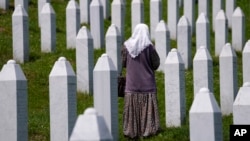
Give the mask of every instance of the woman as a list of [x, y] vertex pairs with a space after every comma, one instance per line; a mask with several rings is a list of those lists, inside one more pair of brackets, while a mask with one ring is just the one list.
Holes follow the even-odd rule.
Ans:
[[157, 93], [155, 77], [154, 72], [159, 66], [159, 57], [150, 39], [149, 30], [147, 25], [143, 24], [138, 24], [135, 28], [133, 33], [131, 37], [124, 43], [124, 47], [122, 53], [123, 63], [123, 67], [126, 67], [126, 84], [124, 101], [123, 124], [123, 131], [124, 135], [130, 138], [147, 137], [155, 134], [159, 131], [160, 127], [158, 110], [157, 103]]

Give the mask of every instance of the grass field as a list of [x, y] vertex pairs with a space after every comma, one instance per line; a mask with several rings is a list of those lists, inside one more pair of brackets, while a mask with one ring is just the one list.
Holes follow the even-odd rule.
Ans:
[[[56, 14], [56, 22], [57, 30], [56, 39], [57, 37], [56, 46], [56, 52], [52, 53], [41, 53], [40, 42], [40, 30], [38, 26], [37, 0], [29, 0], [29, 8], [28, 12], [29, 18], [29, 25], [30, 61], [24, 64], [20, 64], [26, 76], [28, 81], [28, 123], [29, 141], [46, 141], [50, 140], [49, 111], [49, 83], [48, 78], [55, 61], [61, 56], [65, 56], [70, 62], [74, 69], [76, 71], [75, 51], [74, 49], [68, 50], [66, 48], [66, 25], [65, 16], [67, 1], [59, 0], [50, 0]], [[157, 72], [156, 76], [158, 92], [158, 97], [160, 113], [161, 126], [163, 130], [156, 136], [142, 140], [149, 140], [156, 141], [160, 140], [169, 141], [189, 141], [189, 124], [188, 113], [193, 100], [193, 82], [192, 69], [186, 71], [186, 118], [184, 124], [179, 128], [165, 128], [165, 109], [164, 86], [164, 74], [161, 72]], [[14, 8], [13, 0], [10, 0], [10, 9], [6, 11], [0, 10], [0, 64], [1, 68], [9, 59], [12, 59], [12, 31], [11, 18]], [[213, 58], [214, 86], [214, 94], [218, 103], [219, 103], [219, 64], [218, 57], [214, 57], [214, 35], [211, 30], [211, 46], [212, 50], [211, 54]], [[78, 93], [77, 97], [77, 111], [80, 115], [88, 107], [93, 107], [93, 97], [86, 94]], [[239, 0], [235, 2], [237, 6], [241, 7], [246, 17], [246, 40], [250, 39], [250, 4], [249, 0]], [[125, 35], [126, 40], [130, 36], [131, 32], [130, 8], [130, 0], [127, 0], [126, 4]], [[232, 115], [223, 117], [223, 140], [228, 141], [229, 139], [229, 125], [232, 124]], [[120, 140], [125, 140], [122, 133], [122, 121], [123, 99], [119, 97], [119, 124]], [[238, 86], [242, 86], [242, 76], [241, 53], [237, 53], [238, 59]], [[149, 24], [149, 0], [144, 0], [145, 6], [145, 23]], [[167, 22], [167, 0], [162, 0], [163, 4], [163, 19]], [[95, 61], [103, 53], [105, 52], [105, 49], [100, 49], [94, 51]], [[111, 22], [110, 20], [105, 20], [105, 33]], [[176, 41], [171, 41], [171, 47], [176, 49]], [[192, 38], [192, 47], [195, 48], [195, 37]], [[231, 34], [229, 31], [229, 42], [231, 39]], [[183, 10], [181, 8], [181, 16]], [[194, 48], [192, 53], [194, 56]]]

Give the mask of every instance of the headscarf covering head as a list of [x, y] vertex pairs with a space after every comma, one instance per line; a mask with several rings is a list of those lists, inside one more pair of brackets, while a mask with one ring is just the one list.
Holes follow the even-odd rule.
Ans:
[[124, 44], [128, 51], [131, 57], [134, 58], [138, 56], [142, 51], [152, 43], [150, 39], [149, 30], [147, 25], [142, 23], [138, 24], [137, 24], [134, 30], [132, 35]]

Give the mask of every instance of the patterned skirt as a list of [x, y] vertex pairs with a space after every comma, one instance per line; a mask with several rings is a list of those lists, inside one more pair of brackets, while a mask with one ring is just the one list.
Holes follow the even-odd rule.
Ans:
[[155, 93], [125, 93], [124, 102], [123, 123], [123, 131], [124, 135], [130, 138], [147, 137], [153, 135], [155, 135], [160, 129], [160, 125], [158, 108], [157, 103], [157, 94]]

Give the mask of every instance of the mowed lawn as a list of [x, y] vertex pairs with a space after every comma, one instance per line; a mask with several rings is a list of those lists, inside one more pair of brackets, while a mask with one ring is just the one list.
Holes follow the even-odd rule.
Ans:
[[[75, 49], [66, 49], [66, 7], [68, 1], [58, 0], [51, 0], [52, 7], [54, 8], [56, 15], [56, 52], [52, 53], [41, 53], [40, 42], [40, 29], [38, 25], [38, 4], [36, 0], [29, 0], [29, 8], [28, 12], [29, 18], [29, 43], [30, 51], [29, 62], [20, 65], [28, 81], [28, 131], [30, 141], [46, 141], [50, 140], [49, 99], [49, 74], [56, 60], [61, 56], [66, 57], [76, 71], [76, 64]], [[157, 141], [161, 140], [168, 141], [189, 141], [189, 112], [193, 99], [193, 80], [192, 69], [185, 71], [186, 81], [186, 116], [183, 126], [176, 128], [166, 128], [165, 121], [165, 101], [164, 78], [164, 74], [161, 72], [156, 72], [156, 78], [157, 82], [159, 106], [162, 131], [154, 137], [143, 139], [141, 140], [148, 140]], [[14, 9], [14, 4], [13, 0], [10, 0], [10, 8], [6, 11], [0, 10], [0, 66], [2, 67], [8, 60], [13, 58], [12, 53], [12, 22], [11, 20]], [[211, 29], [211, 49], [212, 47], [211, 56], [213, 57], [214, 87], [214, 94], [219, 105], [219, 90], [220, 85], [219, 82], [219, 58], [214, 56], [214, 34]], [[86, 108], [93, 107], [93, 96], [88, 94], [78, 93], [77, 98], [77, 113], [82, 114]], [[250, 37], [250, 14], [250, 4], [249, 0], [238, 0], [235, 5], [240, 7], [244, 13], [246, 18], [246, 42]], [[131, 18], [130, 7], [131, 0], [126, 0], [125, 31], [125, 38], [127, 39], [131, 34]], [[228, 141], [229, 139], [229, 127], [232, 122], [232, 115], [223, 117], [223, 140]], [[122, 130], [123, 99], [119, 98], [119, 124], [120, 140], [127, 140], [123, 137]], [[238, 71], [238, 86], [242, 87], [242, 76], [241, 53], [237, 51]], [[144, 0], [145, 18], [145, 23], [150, 24], [149, 10], [149, 0]], [[167, 22], [167, 0], [162, 0], [163, 10], [163, 20]], [[105, 48], [99, 49], [94, 51], [95, 62], [101, 54], [105, 52]], [[195, 43], [195, 35], [192, 39], [192, 54], [194, 57], [196, 44]], [[111, 24], [111, 19], [105, 20], [105, 34], [107, 29]], [[171, 41], [171, 48], [177, 48], [176, 41]], [[229, 31], [229, 42], [231, 42], [231, 31]], [[180, 15], [183, 15], [183, 7], [180, 10]], [[197, 4], [196, 7], [196, 19], [197, 17]], [[89, 28], [89, 24], [83, 24], [86, 26]], [[209, 17], [210, 22], [212, 17]]]

